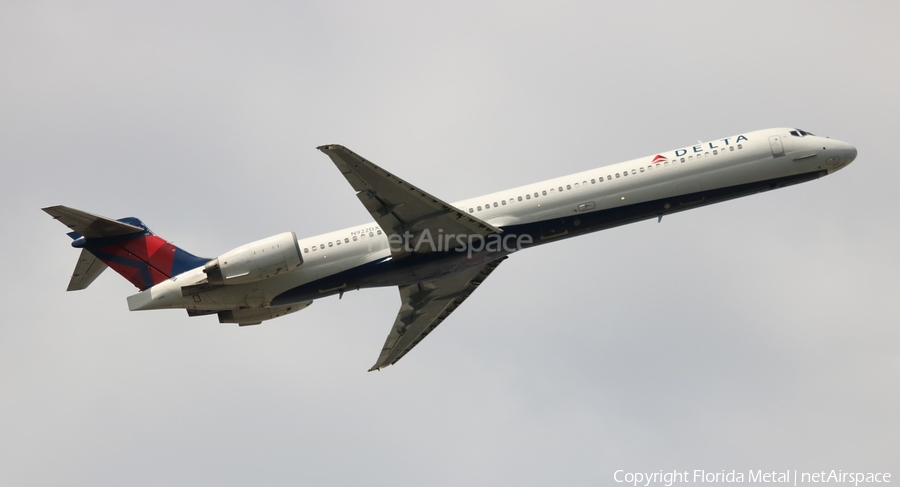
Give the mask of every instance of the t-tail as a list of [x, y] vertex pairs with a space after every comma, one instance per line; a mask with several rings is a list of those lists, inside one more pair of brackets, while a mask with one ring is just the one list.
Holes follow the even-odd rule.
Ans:
[[142, 291], [169, 278], [205, 264], [212, 259], [198, 257], [179, 248], [152, 233], [139, 219], [131, 217], [114, 220], [63, 206], [53, 206], [42, 209], [47, 213], [71, 229], [72, 246], [82, 250], [68, 286], [67, 291], [86, 289], [108, 266], [120, 274]]

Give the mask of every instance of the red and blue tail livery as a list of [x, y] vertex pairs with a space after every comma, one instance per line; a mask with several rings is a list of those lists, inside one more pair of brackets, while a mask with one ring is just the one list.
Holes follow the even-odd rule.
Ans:
[[[70, 285], [70, 290], [84, 289], [107, 267], [111, 268], [142, 291], [179, 274], [203, 265], [211, 260], [195, 256], [177, 247], [156, 235], [138, 219], [131, 217], [114, 220], [63, 206], [55, 206], [42, 209], [73, 230], [68, 235], [73, 239], [72, 246], [83, 250]], [[79, 267], [85, 267], [84, 271], [79, 273]], [[90, 271], [89, 281], [84, 279]]]

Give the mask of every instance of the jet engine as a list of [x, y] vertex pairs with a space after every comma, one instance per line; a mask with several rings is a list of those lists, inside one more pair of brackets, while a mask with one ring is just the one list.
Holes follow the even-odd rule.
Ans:
[[207, 263], [203, 270], [210, 285], [229, 285], [251, 283], [279, 275], [299, 267], [303, 262], [298, 242], [294, 232], [288, 232], [250, 243], [232, 250]]

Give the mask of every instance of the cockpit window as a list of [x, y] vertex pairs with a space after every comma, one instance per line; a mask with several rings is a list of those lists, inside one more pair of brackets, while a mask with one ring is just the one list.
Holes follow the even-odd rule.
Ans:
[[811, 133], [800, 129], [796, 129], [790, 132], [791, 135], [800, 137], [807, 136], [813, 136], [815, 135]]

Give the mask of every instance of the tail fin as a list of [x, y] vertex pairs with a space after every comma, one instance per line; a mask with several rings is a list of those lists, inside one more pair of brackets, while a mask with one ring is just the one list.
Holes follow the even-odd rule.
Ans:
[[142, 291], [171, 277], [200, 266], [211, 260], [195, 256], [177, 247], [152, 233], [139, 219], [131, 217], [114, 220], [63, 206], [53, 206], [42, 209], [74, 231], [67, 234], [73, 239], [72, 246], [83, 249], [67, 290], [85, 289], [108, 266], [128, 280]]

